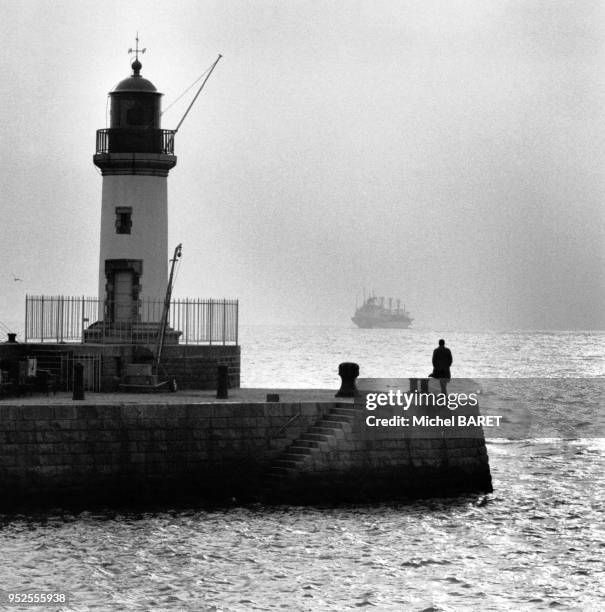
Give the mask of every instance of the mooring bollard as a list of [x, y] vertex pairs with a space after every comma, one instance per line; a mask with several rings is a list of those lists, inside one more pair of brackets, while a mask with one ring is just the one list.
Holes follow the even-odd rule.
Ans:
[[421, 392], [426, 393], [429, 391], [429, 383], [428, 378], [426, 378], [420, 380], [420, 388]]
[[418, 379], [416, 378], [410, 378], [409, 381], [409, 392], [412, 393], [418, 389]]
[[84, 387], [84, 366], [80, 363], [76, 363], [74, 366], [73, 393], [72, 400], [85, 400]]
[[344, 362], [339, 365], [338, 373], [341, 378], [341, 386], [339, 390], [335, 395], [335, 397], [355, 397], [360, 395], [356, 385], [355, 379], [359, 376], [359, 365], [352, 362]]
[[280, 397], [279, 394], [275, 393], [270, 393], [266, 395], [266, 402], [278, 402], [280, 401]]
[[229, 370], [227, 365], [219, 365], [217, 373], [217, 392], [216, 399], [228, 399], [228, 378]]

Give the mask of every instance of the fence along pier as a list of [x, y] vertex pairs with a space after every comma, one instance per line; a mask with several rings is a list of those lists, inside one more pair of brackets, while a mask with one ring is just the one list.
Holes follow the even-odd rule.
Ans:
[[[59, 390], [70, 391], [73, 383], [73, 365], [79, 361], [84, 365], [85, 384], [88, 391], [112, 391], [118, 389], [127, 364], [145, 361], [152, 356], [157, 344], [165, 302], [161, 300], [145, 299], [136, 300], [131, 318], [122, 319], [114, 315], [119, 312], [110, 301], [86, 296], [59, 296], [27, 295], [25, 306], [25, 323], [24, 342], [0, 345], [0, 360], [37, 357], [39, 364], [52, 371]], [[217, 366], [229, 365], [229, 387], [239, 387], [240, 374], [239, 319], [239, 302], [235, 299], [176, 298], [169, 301], [168, 315], [160, 375], [175, 378], [181, 389], [215, 389]]]

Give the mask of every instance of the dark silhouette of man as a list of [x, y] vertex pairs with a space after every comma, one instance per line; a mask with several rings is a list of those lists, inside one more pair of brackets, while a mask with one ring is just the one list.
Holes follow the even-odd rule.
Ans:
[[446, 393], [447, 384], [451, 378], [450, 367], [453, 361], [450, 349], [445, 347], [445, 341], [441, 338], [439, 341], [439, 345], [433, 352], [432, 360], [433, 370], [431, 377], [439, 379], [441, 390], [442, 393]]

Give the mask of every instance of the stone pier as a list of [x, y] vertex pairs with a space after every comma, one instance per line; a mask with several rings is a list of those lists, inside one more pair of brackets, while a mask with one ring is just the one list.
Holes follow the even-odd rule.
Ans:
[[[334, 399], [334, 391], [300, 390], [236, 389], [227, 400], [217, 400], [208, 392], [182, 392], [158, 395], [104, 394], [87, 393], [84, 401], [72, 401], [70, 394], [0, 400], [0, 504], [25, 506], [152, 503], [286, 501], [290, 503], [356, 501], [383, 501], [420, 496], [440, 496], [463, 492], [492, 491], [489, 466], [484, 437], [416, 439], [392, 432], [380, 434], [365, 425], [365, 414], [349, 400]], [[267, 394], [279, 394], [279, 401], [266, 402]]]

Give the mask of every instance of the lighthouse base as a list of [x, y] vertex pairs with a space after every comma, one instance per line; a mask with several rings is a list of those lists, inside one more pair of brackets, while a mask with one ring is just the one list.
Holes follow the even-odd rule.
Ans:
[[[151, 363], [153, 352], [143, 345], [76, 343], [0, 343], [0, 364], [3, 375], [2, 385], [14, 379], [15, 384], [19, 384], [20, 364], [30, 363], [35, 359], [37, 369], [45, 371], [53, 382], [51, 390], [60, 391], [73, 391], [74, 367], [78, 362], [84, 366], [84, 387], [86, 391], [106, 392], [119, 391], [131, 364]], [[229, 388], [234, 389], [240, 387], [240, 369], [241, 349], [239, 345], [190, 345], [173, 343], [165, 345], [159, 370], [158, 382], [174, 379], [181, 390], [216, 390], [218, 366], [228, 366]]]

